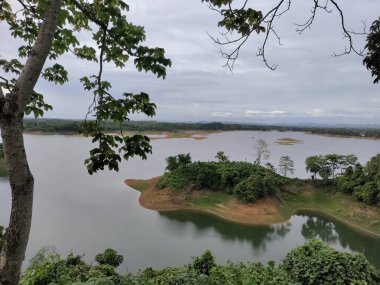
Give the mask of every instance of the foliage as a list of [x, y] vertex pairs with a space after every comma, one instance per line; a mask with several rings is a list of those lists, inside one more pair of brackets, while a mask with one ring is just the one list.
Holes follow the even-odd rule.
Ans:
[[366, 46], [365, 46], [368, 51], [365, 57], [364, 58], [363, 63], [366, 67], [367, 69], [371, 71], [372, 78], [373, 76], [374, 78], [374, 83], [378, 83], [380, 79], [380, 18], [373, 22], [370, 28], [370, 32], [367, 37]]
[[321, 241], [314, 240], [291, 251], [284, 259], [280, 267], [285, 270], [293, 280], [302, 284], [378, 284], [380, 281], [380, 276], [377, 275], [374, 268], [368, 262], [362, 254], [353, 254], [340, 252], [322, 243]]
[[171, 171], [173, 171], [177, 169], [182, 168], [187, 165], [191, 163], [191, 157], [189, 153], [187, 154], [179, 154], [176, 156], [170, 156], [166, 158], [166, 164], [167, 162], [166, 170]]
[[[71, 52], [80, 60], [94, 63], [98, 65], [98, 70], [95, 74], [83, 75], [80, 79], [85, 92], [92, 92], [93, 102], [89, 108], [87, 115], [93, 117], [94, 121], [86, 120], [81, 128], [84, 135], [92, 137], [92, 141], [99, 145], [90, 151], [90, 156], [85, 163], [90, 174], [107, 167], [111, 170], [118, 170], [118, 165], [122, 158], [127, 159], [132, 156], [138, 155], [146, 159], [146, 154], [151, 152], [148, 137], [137, 135], [129, 137], [113, 134], [107, 134], [103, 126], [103, 122], [110, 121], [119, 124], [129, 120], [130, 114], [141, 113], [150, 117], [155, 115], [156, 104], [150, 102], [149, 95], [143, 92], [135, 94], [124, 92], [117, 94], [111, 94], [112, 83], [102, 78], [106, 65], [118, 68], [124, 68], [131, 60], [137, 71], [151, 72], [159, 78], [165, 78], [167, 67], [171, 66], [171, 61], [165, 57], [165, 51], [161, 48], [152, 48], [142, 45], [146, 38], [144, 28], [133, 24], [127, 20], [126, 14], [130, 8], [124, 1], [95, 1], [93, 5], [80, 1], [62, 1], [62, 7], [59, 16], [57, 30], [51, 32], [55, 34], [48, 58], [50, 61], [48, 65], [41, 73], [41, 77], [46, 80], [61, 85], [68, 81], [69, 75], [60, 57], [66, 53]], [[19, 48], [18, 59], [0, 58], [0, 67], [9, 77], [0, 77], [6, 81], [0, 84], [11, 93], [18, 91], [15, 83], [24, 66], [19, 59], [28, 58], [31, 54], [32, 46], [36, 41], [46, 8], [45, 1], [36, 2], [32, 5], [25, 5], [21, 13], [13, 11], [14, 7], [7, 1], [2, 1], [0, 20], [7, 24], [12, 35], [25, 43]], [[26, 115], [32, 113], [38, 118], [53, 107], [44, 102], [44, 95], [33, 91], [30, 95], [28, 104], [25, 110]], [[79, 33], [87, 32], [91, 37], [90, 42], [81, 43]]]
[[56, 250], [57, 249], [53, 246], [47, 246], [43, 247], [35, 254], [33, 258], [29, 260], [29, 268], [35, 268], [45, 263], [53, 263], [60, 260], [60, 257]]
[[352, 194], [354, 198], [367, 204], [373, 205], [380, 202], [379, 196], [380, 190], [380, 154], [377, 154], [368, 161], [364, 168], [359, 164], [357, 164], [353, 167], [348, 167], [345, 172], [342, 176], [338, 178], [338, 190], [345, 193]]
[[135, 274], [130, 274], [123, 276], [115, 271], [114, 267], [106, 264], [100, 265], [89, 265], [82, 261], [80, 256], [69, 255], [65, 260], [60, 258], [43, 263], [34, 268], [28, 268], [23, 275], [20, 284], [27, 285], [59, 284], [80, 285], [144, 285], [148, 284], [155, 285], [197, 285], [201, 284], [210, 285], [240, 284], [244, 285], [253, 284], [279, 285], [306, 284], [377, 284], [380, 280], [374, 269], [361, 254], [352, 254], [339, 252], [318, 241], [312, 241], [291, 251], [285, 258], [281, 265], [277, 267], [274, 262], [270, 262], [266, 265], [259, 263], [235, 263], [229, 262], [225, 265], [219, 265], [215, 263], [212, 253], [208, 250], [200, 256], [193, 259], [192, 263], [179, 267], [169, 267], [159, 270], [148, 267]]
[[252, 203], [256, 201], [261, 198], [272, 195], [281, 187], [281, 183], [277, 176], [267, 173], [262, 175], [260, 174], [253, 174], [235, 186], [234, 191], [234, 195], [241, 201], [247, 203]]
[[307, 158], [305, 162], [307, 171], [312, 173], [313, 180], [318, 175], [323, 179], [327, 179], [330, 177], [335, 178], [336, 174], [336, 170], [340, 169], [340, 175], [342, 175], [348, 167], [353, 167], [357, 162], [357, 157], [354, 155], [346, 155], [330, 154], [325, 155], [318, 155], [312, 156]]
[[292, 159], [289, 156], [285, 155], [287, 156], [282, 156], [280, 157], [279, 166], [279, 172], [286, 177], [287, 177], [288, 173], [293, 174], [294, 172], [294, 163]]
[[358, 201], [362, 201], [368, 204], [372, 205], [377, 203], [378, 201], [378, 195], [380, 191], [379, 189], [379, 185], [378, 185], [374, 182], [367, 182], [363, 185], [356, 186], [352, 194]]
[[211, 270], [216, 266], [215, 260], [210, 250], [207, 250], [199, 257], [194, 258], [192, 265], [193, 269], [199, 274], [210, 275]]
[[271, 262], [266, 266], [258, 262], [254, 263], [236, 263], [228, 262], [227, 266], [218, 266], [212, 269], [210, 276], [210, 284], [214, 285], [235, 284], [249, 285], [252, 284], [279, 285], [295, 285], [291, 278], [287, 275], [285, 271], [277, 267], [275, 267], [273, 262]]
[[109, 265], [115, 268], [119, 266], [124, 260], [123, 256], [118, 254], [117, 253], [115, 250], [111, 249], [106, 249], [103, 253], [97, 254], [95, 257], [95, 261], [99, 263], [101, 265]]
[[218, 151], [215, 157], [216, 158], [218, 162], [229, 162], [229, 160], [228, 155], [227, 157], [223, 151]]
[[223, 162], [195, 162], [177, 167], [178, 163], [174, 156], [167, 158], [168, 165], [176, 165], [173, 170], [165, 173], [157, 184], [159, 188], [163, 188], [168, 187], [176, 189], [205, 189], [233, 194], [239, 199], [244, 202], [253, 202], [263, 197], [274, 194], [277, 190], [281, 188], [284, 179], [271, 170], [255, 164], [244, 162], [235, 162], [231, 161]]

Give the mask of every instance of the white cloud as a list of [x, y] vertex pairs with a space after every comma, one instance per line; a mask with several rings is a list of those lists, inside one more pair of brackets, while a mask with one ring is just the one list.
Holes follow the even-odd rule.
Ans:
[[225, 118], [232, 117], [233, 115], [233, 113], [227, 112], [212, 112], [211, 115], [211, 117], [216, 117]]
[[277, 110], [269, 111], [251, 110], [247, 110], [246, 109], [245, 114], [247, 117], [260, 116], [285, 116], [290, 114], [290, 112]]
[[305, 115], [315, 117], [319, 117], [324, 114], [324, 110], [320, 109], [313, 109], [310, 111], [305, 112]]
[[[279, 45], [275, 37], [269, 38], [266, 53], [270, 64], [278, 64], [278, 69], [272, 72], [265, 67], [260, 58], [256, 57], [256, 52], [261, 43], [262, 38], [256, 36], [246, 42], [242, 48], [233, 73], [223, 66], [225, 62], [219, 54], [220, 46], [215, 45], [208, 36], [206, 31], [215, 36], [219, 36], [217, 24], [221, 17], [199, 1], [164, 0], [160, 1], [142, 0], [131, 0], [127, 17], [131, 22], [145, 27], [147, 40], [143, 45], [163, 47], [173, 62], [173, 67], [169, 69], [166, 80], [157, 80], [152, 74], [135, 72], [132, 60], [124, 70], [104, 68], [104, 80], [109, 80], [113, 87], [112, 94], [117, 97], [124, 92], [146, 92], [158, 106], [156, 120], [196, 121], [219, 120], [226, 118], [231, 121], [316, 122], [327, 121], [333, 123], [341, 123], [353, 121], [360, 123], [376, 123], [380, 121], [378, 86], [373, 84], [370, 74], [362, 65], [361, 58], [356, 56], [330, 57], [333, 52], [339, 53], [346, 43], [343, 39], [338, 14], [319, 12], [312, 27], [300, 35], [296, 34], [294, 23], [303, 23], [310, 15], [310, 10], [313, 1], [297, 1], [292, 4], [291, 10], [278, 20], [275, 26], [283, 45]], [[58, 86], [39, 80], [36, 90], [46, 95], [46, 100], [54, 106], [54, 110], [47, 113], [47, 117], [83, 118], [92, 96], [83, 91], [78, 79], [86, 74], [91, 74], [97, 71], [97, 66], [82, 63], [67, 55], [61, 59], [69, 72], [70, 82], [63, 86]], [[368, 24], [378, 17], [378, 1], [372, 0], [353, 1], [347, 0], [340, 3], [345, 15], [347, 27], [359, 31], [363, 28], [361, 19], [367, 19]], [[5, 24], [0, 24], [0, 38], [8, 44], [0, 47], [1, 58], [10, 59], [17, 56], [17, 49], [20, 43], [12, 38]], [[260, 8], [268, 8], [274, 1], [248, 1]], [[360, 38], [354, 38], [357, 49], [362, 48], [364, 43]], [[81, 35], [81, 41], [87, 42], [89, 35]], [[5, 76], [1, 70], [0, 76]]]

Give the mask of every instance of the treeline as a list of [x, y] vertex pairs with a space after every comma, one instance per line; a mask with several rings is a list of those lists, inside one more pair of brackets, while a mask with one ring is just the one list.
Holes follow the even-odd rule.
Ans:
[[216, 157], [220, 160], [217, 162], [212, 161], [210, 162], [192, 162], [189, 154], [180, 154], [176, 156], [171, 156], [166, 159], [167, 164], [166, 171], [157, 184], [158, 188], [164, 188], [168, 187], [176, 189], [183, 189], [189, 191], [203, 189], [222, 192], [236, 196], [238, 200], [247, 203], [251, 203], [261, 198], [275, 194], [280, 189], [281, 189], [287, 178], [279, 175], [273, 171], [259, 165], [246, 162], [229, 161], [227, 157], [222, 157], [223, 152], [219, 152]]
[[[204, 123], [199, 122], [195, 123], [187, 122], [168, 122], [146, 121], [129, 121], [120, 125], [112, 122], [104, 122], [103, 125], [104, 129], [108, 131], [117, 131], [121, 130], [138, 132], [145, 131], [225, 131], [269, 131], [273, 130], [282, 131], [296, 131], [307, 132], [316, 134], [329, 135], [350, 136], [365, 137], [380, 138], [380, 128], [345, 128], [341, 127], [337, 128], [323, 127], [309, 127], [291, 126], [269, 125], [247, 124], [233, 124], [216, 122]], [[26, 119], [24, 122], [24, 131], [30, 131], [51, 132], [60, 133], [64, 132], [77, 133], [81, 131], [84, 120], [43, 119]]]
[[311, 173], [313, 179], [320, 177], [324, 180], [336, 184], [338, 191], [351, 195], [356, 199], [367, 204], [372, 205], [380, 204], [380, 154], [373, 156], [363, 167], [358, 161], [357, 157], [354, 155], [348, 155], [328, 154], [326, 155], [319, 155], [308, 157], [306, 160], [306, 170]]
[[230, 262], [225, 265], [217, 265], [211, 252], [207, 251], [202, 255], [193, 259], [190, 264], [179, 267], [169, 267], [159, 270], [148, 267], [135, 274], [122, 275], [118, 273], [116, 269], [123, 261], [123, 257], [110, 248], [95, 257], [95, 262], [89, 265], [82, 260], [82, 256], [77, 256], [70, 254], [65, 260], [54, 251], [41, 250], [32, 260], [29, 267], [25, 270], [19, 285], [57, 284], [80, 285], [162, 285], [188, 285], [263, 284], [293, 285], [298, 284], [380, 284], [380, 276], [363, 255], [340, 252], [331, 248], [319, 241], [314, 240], [291, 251], [277, 267], [272, 261], [266, 265], [257, 262], [251, 263], [236, 263]]
[[[218, 161], [200, 162], [202, 161], [192, 162], [189, 154], [180, 154], [176, 156], [169, 156], [166, 160], [166, 171], [159, 181], [157, 185], [161, 189], [166, 187], [188, 191], [205, 189], [234, 195], [240, 202], [251, 203], [261, 198], [273, 195], [283, 189], [285, 185], [291, 183], [292, 180], [286, 177], [286, 173], [293, 170], [293, 162], [289, 156], [281, 156], [278, 170], [269, 163], [262, 167], [258, 162], [254, 163], [234, 161], [230, 161], [223, 151], [219, 151], [215, 157]], [[326, 154], [328, 155], [317, 155], [308, 157], [305, 162], [307, 171], [311, 173], [312, 180], [318, 185], [321, 177], [323, 182], [322, 186], [329, 185], [341, 192], [351, 195], [357, 200], [370, 205], [380, 204], [380, 154], [373, 157], [363, 166], [358, 162], [358, 158], [354, 155]], [[277, 171], [283, 175], [279, 175]]]

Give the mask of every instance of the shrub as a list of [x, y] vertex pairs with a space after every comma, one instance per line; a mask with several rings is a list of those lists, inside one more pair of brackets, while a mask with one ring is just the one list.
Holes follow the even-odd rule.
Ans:
[[302, 246], [296, 248], [287, 254], [280, 267], [286, 271], [293, 280], [302, 284], [379, 284], [380, 278], [376, 273], [374, 268], [368, 262], [363, 255], [340, 252], [326, 245], [320, 241], [314, 240]]
[[216, 264], [213, 256], [210, 250], [206, 250], [200, 257], [196, 257], [193, 261], [192, 264], [192, 266], [199, 274], [210, 275], [210, 272], [212, 268], [216, 266]]
[[282, 184], [282, 180], [274, 174], [268, 173], [263, 174], [253, 174], [235, 186], [234, 191], [235, 196], [241, 201], [248, 203], [252, 203], [259, 199], [267, 196], [272, 195], [276, 192], [277, 188], [280, 188]]
[[109, 265], [115, 268], [119, 266], [124, 260], [123, 256], [118, 254], [117, 253], [115, 250], [111, 249], [106, 249], [104, 252], [96, 255], [95, 260], [97, 262], [101, 265]]
[[170, 187], [176, 189], [184, 189], [191, 186], [192, 182], [187, 178], [182, 175], [181, 173], [177, 172], [168, 172], [163, 175], [159, 181], [157, 185], [160, 189], [167, 188], [165, 187]]
[[362, 201], [368, 204], [372, 205], [377, 203], [378, 202], [378, 198], [379, 190], [378, 185], [374, 182], [368, 182], [364, 184], [365, 185], [355, 187], [355, 189], [353, 193], [353, 195], [357, 200]]

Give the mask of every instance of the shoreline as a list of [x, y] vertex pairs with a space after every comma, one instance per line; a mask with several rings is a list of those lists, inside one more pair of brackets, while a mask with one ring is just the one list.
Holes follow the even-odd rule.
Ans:
[[[194, 199], [209, 199], [216, 192], [204, 191], [197, 191], [191, 201], [186, 200], [180, 197], [181, 192], [175, 190], [163, 189], [158, 190], [155, 186], [160, 177], [153, 177], [155, 178], [144, 180], [127, 179], [123, 182], [133, 189], [140, 192], [139, 201], [140, 206], [150, 210], [154, 210], [158, 212], [181, 211], [190, 211], [206, 213], [231, 222], [246, 225], [276, 225], [286, 223], [293, 214], [314, 213], [322, 215], [346, 225], [352, 229], [363, 233], [363, 234], [380, 238], [380, 230], [375, 230], [371, 231], [368, 226], [363, 226], [363, 222], [355, 220], [353, 212], [344, 214], [339, 208], [336, 212], [331, 210], [321, 209], [320, 205], [313, 206], [307, 205], [303, 206], [291, 205], [291, 202], [280, 202], [280, 200], [273, 197], [260, 200], [253, 204], [243, 204], [238, 202], [230, 196], [222, 203], [217, 203], [212, 206], [193, 203]], [[360, 207], [359, 211], [363, 211], [367, 206], [353, 202], [353, 207]], [[305, 197], [310, 195], [309, 192], [305, 192]], [[375, 213], [380, 217], [380, 211]], [[374, 209], [367, 210], [372, 213]]]
[[[208, 135], [221, 132], [217, 131], [146, 131], [138, 132], [128, 131], [124, 131], [123, 134], [125, 136], [131, 136], [136, 134], [140, 134], [148, 136], [152, 140], [167, 139], [188, 138], [196, 140], [203, 140], [208, 138]], [[44, 135], [48, 136], [57, 135], [67, 136], [80, 137], [85, 137], [78, 132], [73, 132], [69, 131], [65, 132], [54, 132], [32, 131], [23, 131], [23, 134], [39, 136], [44, 136]], [[112, 134], [121, 134], [118, 132], [106, 132]]]
[[[138, 132], [128, 131], [124, 131], [124, 134], [128, 135], [139, 134], [143, 134], [148, 136], [152, 134], [151, 140], [165, 139], [186, 138], [191, 138], [196, 140], [200, 140], [207, 139], [209, 134], [228, 132], [237, 132], [235, 131], [251, 132], [251, 130], [217, 130], [219, 131], [211, 130], [175, 130], [173, 131], [144, 131]], [[380, 137], [358, 136], [351, 135], [328, 134], [324, 134], [314, 133], [310, 131], [288, 131], [291, 132], [297, 132], [309, 135], [326, 137], [337, 138], [357, 139], [366, 140], [380, 140]], [[82, 137], [82, 135], [77, 132], [70, 131], [54, 132], [34, 131], [30, 131], [26, 130], [22, 133], [30, 135], [48, 135], [46, 136], [54, 135], [73, 136], [77, 136]], [[281, 139], [277, 139], [274, 143], [281, 145], [293, 145], [303, 143], [303, 141], [295, 139], [291, 139], [291, 141]], [[263, 132], [279, 132], [281, 131], [275, 130], [266, 130]], [[108, 132], [115, 134], [119, 132]], [[155, 136], [163, 136], [161, 137], [153, 137]]]

